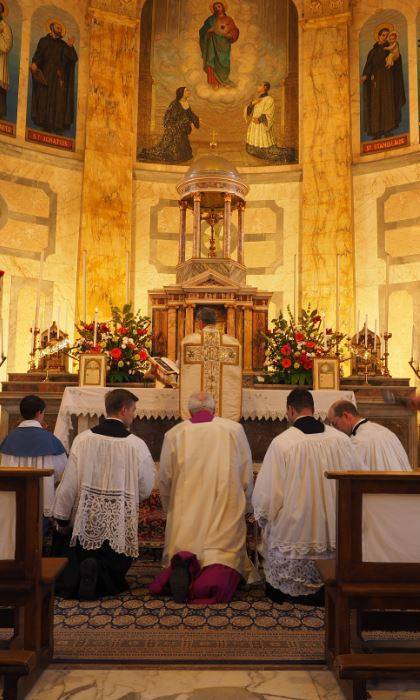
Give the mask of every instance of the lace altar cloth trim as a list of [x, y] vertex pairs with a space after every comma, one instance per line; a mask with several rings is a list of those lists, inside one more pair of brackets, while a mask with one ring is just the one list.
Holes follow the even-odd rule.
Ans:
[[[68, 450], [69, 444], [69, 439], [72, 428], [71, 416], [98, 416], [105, 415], [104, 399], [105, 395], [110, 389], [106, 387], [66, 387], [63, 396], [56, 424], [55, 434]], [[273, 389], [253, 389], [243, 389], [243, 398], [242, 415], [243, 419], [260, 420], [284, 419], [286, 415], [286, 401], [289, 390]], [[179, 418], [179, 393], [177, 389], [131, 388], [128, 384], [128, 389], [138, 396], [137, 413], [140, 418]], [[356, 404], [354, 392], [350, 391], [341, 391], [323, 390], [313, 392], [316, 416], [325, 419], [329, 408], [333, 402], [342, 399], [351, 401]]]

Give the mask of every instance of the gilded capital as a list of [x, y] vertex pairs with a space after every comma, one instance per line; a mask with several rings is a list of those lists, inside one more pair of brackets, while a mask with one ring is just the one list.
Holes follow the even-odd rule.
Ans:
[[136, 20], [140, 17], [141, 11], [144, 4], [145, 0], [91, 0], [89, 7], [89, 10], [98, 10], [118, 16], [124, 16]]
[[329, 18], [333, 19], [337, 15], [345, 15], [351, 12], [351, 0], [304, 0], [303, 13], [303, 17], [304, 21]]

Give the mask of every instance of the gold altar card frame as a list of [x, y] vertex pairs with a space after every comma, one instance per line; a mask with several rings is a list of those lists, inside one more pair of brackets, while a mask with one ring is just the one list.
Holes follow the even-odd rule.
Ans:
[[106, 355], [101, 353], [83, 353], [79, 355], [79, 386], [83, 387], [106, 386]]
[[314, 358], [313, 363], [313, 386], [314, 390], [339, 390], [339, 359], [328, 357], [326, 358]]

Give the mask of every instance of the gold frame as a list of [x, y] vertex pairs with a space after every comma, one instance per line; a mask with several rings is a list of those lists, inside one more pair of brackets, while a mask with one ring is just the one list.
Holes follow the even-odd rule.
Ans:
[[313, 390], [339, 390], [340, 381], [339, 366], [339, 362], [338, 358], [329, 357], [325, 358], [314, 358], [313, 363]]
[[[106, 371], [107, 359], [105, 354], [101, 353], [83, 353], [79, 355], [79, 387], [93, 387], [97, 386], [102, 387], [106, 386]], [[90, 378], [88, 372], [92, 373]]]

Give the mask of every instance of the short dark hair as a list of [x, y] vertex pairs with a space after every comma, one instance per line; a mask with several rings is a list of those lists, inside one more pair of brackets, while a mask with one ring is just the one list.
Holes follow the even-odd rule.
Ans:
[[385, 32], [389, 33], [389, 28], [385, 27], [383, 27], [383, 29], [382, 27], [378, 33], [378, 36], [382, 35]]
[[301, 388], [296, 388], [291, 391], [287, 397], [287, 407], [291, 407], [295, 409], [298, 413], [305, 409], [309, 409], [314, 413], [314, 402], [312, 394], [308, 390]]
[[208, 325], [212, 325], [216, 324], [217, 319], [217, 315], [215, 310], [209, 307], [202, 307], [198, 312], [197, 317], [203, 324]]
[[266, 81], [263, 81], [263, 84], [267, 92], [270, 90], [271, 86], [270, 82]]
[[22, 416], [25, 420], [30, 420], [34, 418], [37, 413], [45, 410], [46, 405], [43, 399], [36, 395], [28, 395], [23, 398], [20, 403], [20, 412]]
[[355, 405], [351, 401], [343, 400], [333, 405], [334, 415], [338, 417], [342, 417], [345, 412], [350, 414], [355, 417], [360, 415]]
[[0, 10], [3, 14], [5, 11], [5, 7], [1, 1], [0, 3], [0, 8], [1, 8]]
[[108, 392], [105, 396], [105, 407], [107, 415], [116, 415], [121, 411], [123, 407], [128, 407], [138, 401], [138, 397], [133, 393], [125, 389], [116, 389]]

